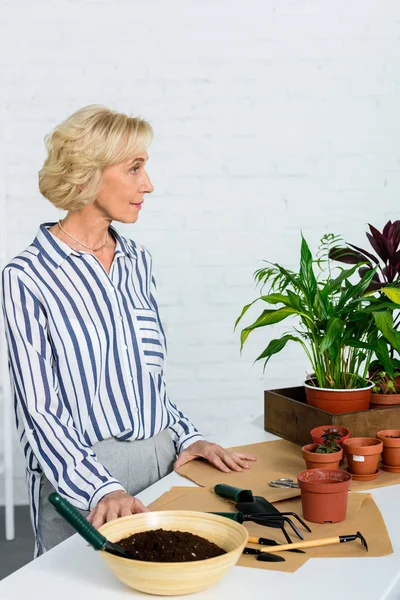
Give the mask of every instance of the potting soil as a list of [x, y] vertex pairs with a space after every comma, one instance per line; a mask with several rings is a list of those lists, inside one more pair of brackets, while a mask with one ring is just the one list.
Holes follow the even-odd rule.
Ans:
[[138, 560], [156, 562], [179, 562], [196, 561], [215, 557], [226, 553], [227, 552], [215, 544], [200, 536], [186, 532], [157, 529], [134, 534], [117, 542], [121, 546], [130, 554], [133, 559]]

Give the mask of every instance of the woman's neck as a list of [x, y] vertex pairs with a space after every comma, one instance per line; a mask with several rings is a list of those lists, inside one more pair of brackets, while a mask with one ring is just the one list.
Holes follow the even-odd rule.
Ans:
[[111, 222], [103, 217], [91, 218], [86, 218], [82, 215], [78, 215], [79, 211], [75, 211], [72, 213], [68, 213], [66, 217], [59, 223], [50, 228], [50, 232], [75, 250], [82, 251], [89, 251], [102, 253], [108, 252], [115, 247], [115, 241], [112, 235], [108, 235], [109, 229]]

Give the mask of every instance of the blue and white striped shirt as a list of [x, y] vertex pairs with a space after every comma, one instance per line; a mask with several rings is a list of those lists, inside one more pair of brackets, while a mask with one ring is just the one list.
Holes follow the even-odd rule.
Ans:
[[17, 427], [26, 460], [32, 519], [37, 539], [38, 505], [41, 473], [45, 474], [54, 487], [75, 506], [85, 510], [91, 510], [106, 493], [123, 488], [98, 461], [91, 447], [97, 442], [112, 437], [127, 440], [146, 439], [169, 427], [178, 453], [202, 436], [168, 397], [164, 375], [166, 343], [155, 297], [155, 281], [152, 272], [152, 259], [147, 250], [110, 228], [116, 240], [115, 256], [109, 275], [93, 253], [75, 251], [48, 231], [54, 223], [41, 224], [34, 242], [6, 266], [3, 272], [3, 306]]

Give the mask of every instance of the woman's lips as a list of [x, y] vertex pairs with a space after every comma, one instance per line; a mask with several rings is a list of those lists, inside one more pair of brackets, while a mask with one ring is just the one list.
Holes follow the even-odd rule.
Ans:
[[141, 209], [143, 202], [139, 202], [141, 203], [130, 203], [131, 206], [135, 206], [139, 211]]

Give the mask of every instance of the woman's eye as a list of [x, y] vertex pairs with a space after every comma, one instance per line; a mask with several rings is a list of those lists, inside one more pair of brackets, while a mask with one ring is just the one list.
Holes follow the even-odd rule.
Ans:
[[131, 172], [136, 173], [136, 172], [139, 168], [139, 165], [137, 165], [130, 168], [130, 170]]

